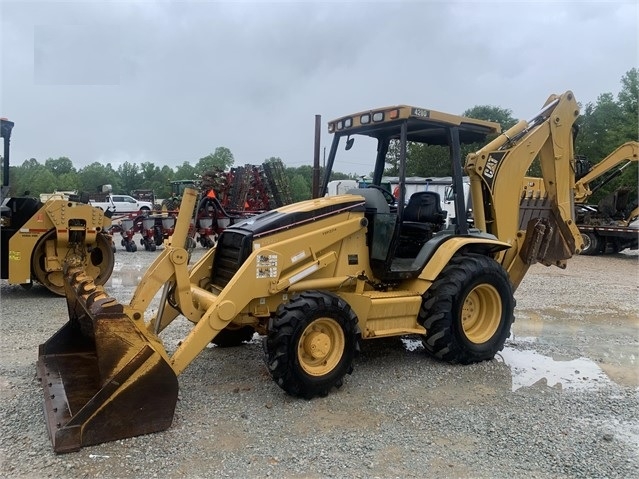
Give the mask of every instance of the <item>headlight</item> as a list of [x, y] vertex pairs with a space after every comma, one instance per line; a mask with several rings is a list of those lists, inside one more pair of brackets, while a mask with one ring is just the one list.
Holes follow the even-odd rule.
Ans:
[[366, 124], [370, 123], [370, 114], [366, 113], [368, 114], [365, 114], [361, 115], [360, 119], [360, 123], [362, 124]]
[[374, 113], [372, 118], [373, 120], [373, 122], [378, 122], [383, 121], [384, 117], [384, 113], [382, 112], [378, 112]]
[[352, 127], [352, 118], [348, 118], [344, 120], [344, 124], [345, 128], [349, 128]]

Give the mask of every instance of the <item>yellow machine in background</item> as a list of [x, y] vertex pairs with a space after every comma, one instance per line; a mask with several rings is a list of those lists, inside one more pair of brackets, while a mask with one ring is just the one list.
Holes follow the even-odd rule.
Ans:
[[[540, 113], [501, 134], [499, 124], [404, 105], [375, 109], [346, 116], [328, 123], [333, 138], [320, 197], [275, 209], [232, 225], [223, 231], [218, 241], [196, 264], [189, 268], [188, 231], [197, 193], [187, 188], [173, 235], [143, 277], [128, 306], [119, 303], [95, 283], [82, 265], [65, 265], [69, 322], [39, 348], [38, 371], [44, 392], [48, 428], [55, 452], [70, 452], [83, 446], [166, 429], [171, 424], [178, 395], [178, 376], [210, 342], [237, 346], [257, 332], [264, 336], [265, 361], [275, 383], [289, 394], [307, 398], [326, 395], [350, 373], [361, 340], [412, 334], [421, 336], [426, 352], [442, 360], [466, 364], [491, 359], [503, 348], [514, 319], [514, 291], [534, 262], [562, 267], [581, 246], [581, 237], [573, 222], [574, 157], [573, 126], [579, 111], [572, 92], [550, 96]], [[446, 226], [437, 192], [414, 193], [405, 205], [405, 170], [408, 141], [445, 146], [450, 153], [457, 218], [466, 218], [460, 144], [484, 142], [495, 138], [466, 159], [465, 173], [470, 176], [476, 228], [463, 221]], [[362, 145], [374, 158], [372, 184], [337, 196], [324, 196], [334, 163]], [[399, 202], [380, 186], [391, 142], [397, 143], [399, 153]], [[532, 161], [539, 159], [544, 178], [550, 186], [544, 196], [521, 196], [520, 184]], [[159, 335], [181, 314], [194, 326], [175, 351], [166, 350]], [[146, 310], [157, 294], [161, 304], [155, 315]]]
[[[584, 245], [581, 254], [588, 255], [596, 255], [608, 251], [617, 252], [626, 248], [635, 249], [639, 248], [639, 226], [636, 222], [639, 212], [636, 195], [633, 202], [629, 197], [634, 188], [625, 185], [608, 194], [595, 205], [587, 205], [589, 198], [598, 190], [620, 175], [630, 165], [639, 161], [639, 142], [631, 141], [623, 144], [595, 165], [591, 167], [589, 162], [583, 159], [577, 159], [577, 171], [582, 170], [583, 174], [576, 180], [574, 189], [575, 201], [575, 220], [580, 231]], [[542, 195], [546, 193], [543, 178], [525, 177], [523, 185], [524, 193], [530, 195]]]
[[36, 198], [27, 196], [19, 197], [9, 197], [10, 138], [14, 123], [4, 118], [0, 120], [0, 132], [4, 140], [3, 181], [1, 200], [0, 243], [0, 259], [1, 278], [8, 280], [9, 284], [18, 284], [30, 288], [35, 280], [57, 295], [64, 295], [63, 263], [72, 261], [83, 266], [84, 270], [93, 277], [96, 284], [104, 284], [110, 278], [114, 265], [114, 252], [111, 237], [107, 232], [112, 223], [102, 210], [80, 202], [64, 199], [60, 196], [55, 196], [43, 203]]

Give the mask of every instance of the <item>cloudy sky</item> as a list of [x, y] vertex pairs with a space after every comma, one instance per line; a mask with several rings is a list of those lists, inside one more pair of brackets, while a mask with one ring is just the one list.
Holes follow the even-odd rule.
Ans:
[[[43, 163], [49, 157], [68, 156], [78, 168], [97, 161], [117, 167], [126, 161], [174, 166], [195, 161], [223, 145], [233, 152], [236, 165], [256, 164], [277, 155], [289, 166], [312, 164], [315, 115], [322, 115], [322, 147], [331, 144], [325, 123], [333, 118], [369, 108], [405, 103], [459, 114], [476, 105], [492, 105], [510, 109], [516, 118], [531, 118], [551, 94], [572, 90], [581, 104], [595, 101], [602, 92], [618, 93], [622, 75], [639, 64], [639, 8], [636, 1], [374, 1], [138, 1], [60, 1], [0, 0], [0, 115], [16, 122], [12, 138], [12, 164], [34, 157]], [[337, 172], [368, 174], [369, 164], [336, 164]]]

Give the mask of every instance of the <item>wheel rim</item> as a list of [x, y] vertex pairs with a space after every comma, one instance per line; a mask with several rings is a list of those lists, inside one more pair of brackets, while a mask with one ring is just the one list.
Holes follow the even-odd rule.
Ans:
[[484, 343], [493, 337], [499, 326], [502, 314], [502, 305], [500, 296], [496, 288], [488, 284], [481, 284], [472, 289], [465, 299], [462, 309], [462, 325], [463, 331], [467, 339], [473, 343], [478, 344]]
[[590, 250], [592, 246], [592, 242], [590, 236], [586, 234], [582, 234], [581, 237], [583, 242], [583, 246], [582, 253], [586, 252]]
[[301, 336], [298, 345], [298, 358], [300, 365], [305, 372], [313, 376], [321, 376], [330, 373], [339, 363], [343, 355], [345, 348], [345, 335], [340, 325], [333, 318], [319, 318], [306, 327]]

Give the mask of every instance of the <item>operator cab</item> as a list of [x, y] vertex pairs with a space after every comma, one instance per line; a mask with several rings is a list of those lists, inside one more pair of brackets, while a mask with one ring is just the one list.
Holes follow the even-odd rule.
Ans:
[[[502, 131], [498, 123], [468, 118], [405, 105], [400, 105], [357, 113], [329, 122], [329, 132], [334, 134], [320, 196], [326, 195], [331, 171], [335, 163], [356, 164], [360, 165], [373, 154], [375, 158], [372, 177], [365, 188], [350, 189], [347, 193], [364, 196], [368, 226], [367, 238], [372, 269], [377, 276], [389, 282], [418, 276], [428, 259], [440, 244], [453, 235], [480, 235], [479, 230], [470, 230], [465, 218], [467, 205], [463, 187], [462, 144], [484, 144], [488, 136], [498, 135]], [[448, 154], [447, 162], [452, 172], [452, 183], [448, 199], [455, 203], [455, 216], [462, 221], [453, 220], [446, 228], [446, 216], [439, 193], [432, 191], [417, 192], [408, 197], [406, 188], [407, 164], [411, 149], [415, 144], [444, 146]], [[389, 163], [396, 167], [399, 180], [397, 199], [382, 186], [382, 179]]]

